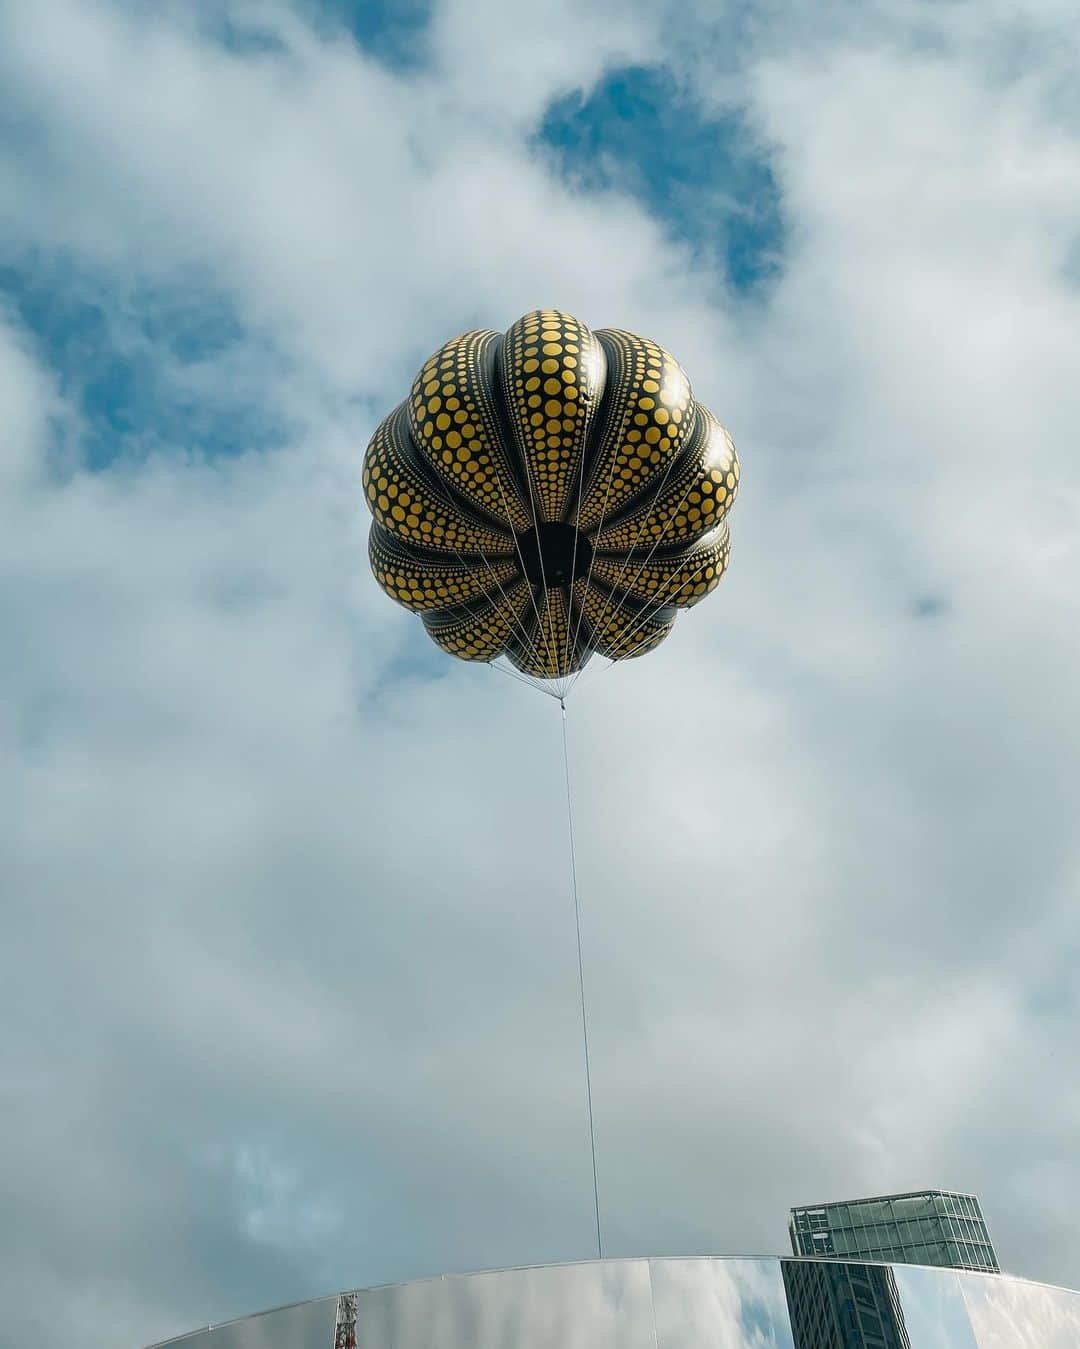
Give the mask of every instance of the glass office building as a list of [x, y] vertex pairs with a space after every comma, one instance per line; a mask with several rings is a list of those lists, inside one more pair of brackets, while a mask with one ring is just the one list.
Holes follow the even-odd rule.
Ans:
[[999, 1264], [976, 1196], [937, 1189], [917, 1192], [792, 1208], [789, 1226], [792, 1252], [801, 1256], [828, 1256], [943, 1266], [959, 1269], [999, 1272]]
[[795, 1349], [911, 1349], [894, 1272], [889, 1266], [813, 1260], [782, 1261], [783, 1277]]
[[941, 1268], [804, 1258], [692, 1258], [611, 1260], [454, 1276], [345, 1293], [213, 1326], [164, 1342], [174, 1349], [1076, 1349], [1080, 1342], [1080, 1294], [1011, 1277]]

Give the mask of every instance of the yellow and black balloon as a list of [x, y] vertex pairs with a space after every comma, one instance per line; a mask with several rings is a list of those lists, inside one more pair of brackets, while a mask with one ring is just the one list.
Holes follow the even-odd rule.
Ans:
[[679, 610], [691, 607], [715, 588], [729, 563], [727, 516], [737, 491], [740, 469], [733, 441], [714, 416], [692, 398], [689, 380], [676, 360], [651, 341], [621, 330], [591, 330], [567, 313], [541, 309], [523, 316], [505, 333], [471, 331], [446, 343], [421, 367], [408, 397], [379, 425], [366, 451], [362, 482], [372, 516], [368, 555], [375, 578], [386, 594], [419, 615], [435, 644], [456, 658], [489, 663], [504, 655], [527, 677], [560, 682], [578, 671], [595, 651], [616, 661], [651, 651], [668, 635]]

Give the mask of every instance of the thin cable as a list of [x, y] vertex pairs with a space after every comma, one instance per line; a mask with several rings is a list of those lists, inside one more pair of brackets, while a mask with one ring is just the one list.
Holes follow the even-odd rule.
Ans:
[[559, 701], [559, 696], [557, 692], [530, 676], [525, 675], [510, 666], [502, 666], [496, 663], [496, 660], [490, 660], [486, 662], [488, 668], [495, 672], [512, 678], [540, 692]]
[[[650, 511], [659, 502], [665, 488], [673, 466], [680, 457], [679, 451], [670, 454], [659, 485], [652, 494], [649, 509], [643, 512], [633, 543], [624, 549], [624, 559], [619, 572], [614, 581], [608, 583], [615, 592], [621, 587], [623, 579], [650, 520]], [[668, 524], [684, 503], [695, 484], [693, 480], [679, 505], [669, 518]], [[648, 484], [641, 494], [643, 499], [650, 490]], [[648, 556], [650, 558], [658, 545], [659, 540], [654, 545]], [[594, 536], [594, 543], [599, 543], [599, 529]]]
[[[535, 641], [527, 635], [522, 649], [526, 658], [530, 658], [534, 655], [539, 656], [539, 639], [541, 635], [542, 622], [535, 594], [535, 587], [528, 580], [523, 553], [517, 532], [514, 528], [506, 498], [506, 494], [501, 479], [495, 474], [495, 479], [499, 487], [507, 520], [522, 573], [529, 585], [529, 591], [532, 607], [537, 619], [537, 633]], [[532, 515], [535, 521], [535, 508]], [[532, 499], [530, 485], [530, 504]], [[526, 476], [529, 468], [526, 464]]]
[[[707, 571], [710, 561], [706, 560], [691, 572], [683, 583], [670, 593], [666, 593], [635, 616], [635, 622], [643, 623], [648, 621], [660, 610], [666, 607], [703, 573]], [[602, 674], [614, 666], [632, 658], [647, 646], [655, 634], [648, 634], [616, 658], [611, 659], [609, 665], [602, 667], [596, 667], [593, 671], [594, 676], [598, 673]], [[582, 670], [583, 675], [589, 673]], [[576, 686], [576, 680], [571, 689]]]
[[[479, 548], [477, 552], [498, 589], [502, 603], [496, 605], [497, 611], [506, 615], [509, 628], [516, 625], [522, 639], [522, 649], [527, 656], [533, 654], [533, 644], [523, 617], [524, 605], [519, 612], [509, 604], [509, 598], [484, 550]], [[523, 558], [502, 482], [497, 473], [494, 476], [502, 499], [507, 528], [515, 550], [522, 573], [522, 578], [528, 586], [533, 608], [539, 625], [539, 616], [533, 588], [526, 577]], [[451, 515], [460, 513], [461, 509], [450, 496], [439, 471], [432, 471], [427, 479]], [[471, 570], [470, 564], [460, 550], [451, 545], [451, 550], [464, 568]], [[492, 599], [490, 590], [485, 589], [483, 593], [487, 598]]]
[[525, 476], [537, 545], [537, 553], [540, 565], [541, 581], [544, 597], [544, 620], [537, 614], [538, 622], [542, 630], [548, 664], [553, 672], [551, 678], [557, 678], [558, 666], [557, 658], [552, 659], [552, 647], [544, 621], [550, 623], [551, 613], [551, 603], [549, 589], [547, 584], [543, 550], [540, 544], [539, 521], [535, 496], [533, 490], [533, 465], [523, 440], [520, 436], [518, 438], [525, 464]]
[[579, 901], [577, 881], [576, 856], [567, 732], [567, 715], [565, 702], [560, 699], [562, 718], [562, 735], [569, 835], [572, 890], [574, 905], [583, 1041], [593, 1185], [598, 1258], [603, 1258], [602, 1236], [598, 1191], [596, 1152], [586, 1006], [584, 983]]
[[[698, 480], [691, 478], [678, 504], [670, 514], [663, 528], [653, 542], [629, 584], [621, 587], [626, 592], [632, 592], [633, 588], [663, 541], [664, 537], [687, 500]], [[621, 606], [624, 600], [615, 598], [614, 594], [609, 594], [606, 599], [604, 608], [601, 612], [600, 619], [606, 618], [608, 614], [614, 614]], [[584, 666], [570, 682], [567, 693], [573, 690], [584, 671]], [[619, 574], [620, 580], [625, 575], [626, 565], [633, 555], [633, 549], [627, 555]], [[698, 568], [698, 572], [707, 568], [707, 562]], [[655, 608], [664, 608], [664, 599]], [[625, 654], [617, 659], [628, 659]], [[684, 587], [680, 587], [676, 594]]]

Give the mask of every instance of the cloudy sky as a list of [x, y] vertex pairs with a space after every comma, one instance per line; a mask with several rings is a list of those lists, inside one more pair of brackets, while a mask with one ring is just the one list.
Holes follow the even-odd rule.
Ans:
[[554, 702], [490, 671], [444, 660], [369, 578], [358, 470], [369, 432], [446, 337], [545, 305], [645, 333], [675, 352], [739, 446], [744, 470], [729, 577], [650, 658], [581, 679], [569, 706], [602, 1211], [610, 1254], [782, 1251], [788, 1204], [930, 1185], [977, 1191], [1008, 1270], [1080, 1285], [1080, 981], [1080, 601], [1080, 110], [1075, 0], [855, 0], [507, 5], [497, 0], [0, 0], [0, 904], [0, 1298], [4, 1345], [130, 1345], [296, 1298], [428, 1273], [590, 1256], [594, 1239], [558, 721]]

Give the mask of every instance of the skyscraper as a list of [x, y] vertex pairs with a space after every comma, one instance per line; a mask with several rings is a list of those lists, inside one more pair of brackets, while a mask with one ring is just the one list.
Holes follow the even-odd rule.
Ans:
[[781, 1266], [795, 1349], [911, 1349], [894, 1273], [888, 1266], [805, 1260], [782, 1260]]
[[874, 1261], [896, 1261], [998, 1273], [1000, 1268], [978, 1201], [974, 1195], [937, 1190], [909, 1193], [791, 1208], [789, 1229], [794, 1255], [857, 1258]]

